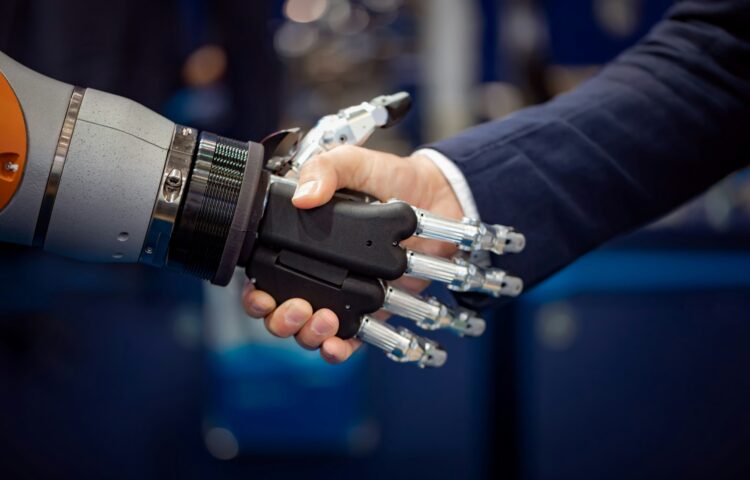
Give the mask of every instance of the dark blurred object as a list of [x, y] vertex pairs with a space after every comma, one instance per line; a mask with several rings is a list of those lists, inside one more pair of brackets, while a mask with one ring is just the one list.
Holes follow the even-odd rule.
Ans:
[[159, 111], [165, 98], [177, 87], [179, 79], [177, 75], [184, 54], [181, 50], [182, 36], [176, 1], [150, 2], [145, 0], [104, 2], [95, 0], [75, 0], [63, 2], [52, 0], [4, 0], [0, 5], [0, 48], [21, 63], [38, 72], [72, 84], [105, 90], [137, 100], [152, 109]]
[[51, 0], [5, 0], [0, 5], [0, 48], [23, 64], [39, 72], [69, 83], [104, 90], [134, 99], [156, 111], [162, 111], [166, 100], [184, 84], [181, 75], [186, 65], [201, 48], [210, 45], [222, 49], [228, 67], [221, 77], [231, 93], [231, 108], [228, 121], [220, 133], [235, 138], [261, 138], [276, 127], [279, 95], [279, 64], [270, 43], [271, 31], [267, 24], [274, 8], [265, 1], [252, 6], [239, 0], [223, 0], [212, 2], [200, 0], [172, 0], [153, 2], [143, 0], [102, 2], [97, 0], [77, 0], [62, 2]]

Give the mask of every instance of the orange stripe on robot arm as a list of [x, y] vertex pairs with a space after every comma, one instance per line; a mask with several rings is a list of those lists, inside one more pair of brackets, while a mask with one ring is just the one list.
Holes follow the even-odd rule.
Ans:
[[26, 126], [22, 110], [19, 102], [6, 78], [0, 72], [0, 210], [6, 207], [16, 192], [21, 181], [27, 157], [27, 137]]

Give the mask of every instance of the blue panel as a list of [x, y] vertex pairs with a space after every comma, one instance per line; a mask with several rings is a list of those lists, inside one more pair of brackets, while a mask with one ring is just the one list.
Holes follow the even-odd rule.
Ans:
[[679, 253], [599, 252], [584, 259], [538, 288], [521, 302], [519, 338], [520, 413], [523, 478], [734, 478], [750, 469], [750, 460], [744, 452], [750, 438], [750, 379], [745, 372], [750, 360], [750, 274], [750, 255], [742, 253]]

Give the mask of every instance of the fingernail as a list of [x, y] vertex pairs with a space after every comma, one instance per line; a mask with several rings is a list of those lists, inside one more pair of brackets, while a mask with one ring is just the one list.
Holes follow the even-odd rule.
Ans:
[[294, 194], [293, 199], [298, 199], [309, 196], [315, 192], [318, 188], [319, 182], [315, 180], [313, 180], [304, 183], [298, 186]]
[[321, 316], [315, 318], [311, 326], [312, 331], [316, 334], [320, 336], [325, 336], [333, 334], [335, 326], [332, 320], [326, 316]]
[[293, 309], [290, 309], [285, 313], [284, 320], [287, 326], [294, 328], [299, 328], [305, 323], [307, 319], [305, 313], [301, 311]]
[[328, 360], [336, 360], [336, 356], [329, 352], [324, 349], [321, 349], [321, 353], [324, 358]]

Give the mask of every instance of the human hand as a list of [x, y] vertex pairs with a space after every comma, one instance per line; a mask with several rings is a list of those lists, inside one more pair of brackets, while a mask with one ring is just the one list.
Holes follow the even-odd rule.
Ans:
[[[292, 202], [297, 208], [308, 209], [320, 206], [329, 201], [337, 190], [345, 188], [366, 193], [384, 201], [396, 198], [417, 207], [447, 218], [460, 219], [464, 214], [452, 188], [438, 167], [427, 157], [420, 155], [401, 157], [358, 147], [345, 145], [322, 154], [305, 163], [300, 172], [297, 189]], [[278, 306], [272, 297], [248, 284], [243, 291], [243, 305], [247, 313], [254, 317], [263, 317], [267, 329], [273, 334], [280, 337], [294, 336], [301, 346], [308, 349], [320, 348], [322, 358], [331, 363], [339, 363], [346, 360], [360, 345], [360, 341], [355, 339], [344, 340], [335, 336], [339, 326], [338, 319], [330, 309], [321, 309], [314, 312], [310, 304], [303, 299], [291, 299]], [[435, 256], [450, 257], [456, 250], [455, 245], [419, 238], [411, 238], [403, 242], [404, 247]], [[415, 294], [426, 287], [427, 281], [404, 277], [392, 283]]]

